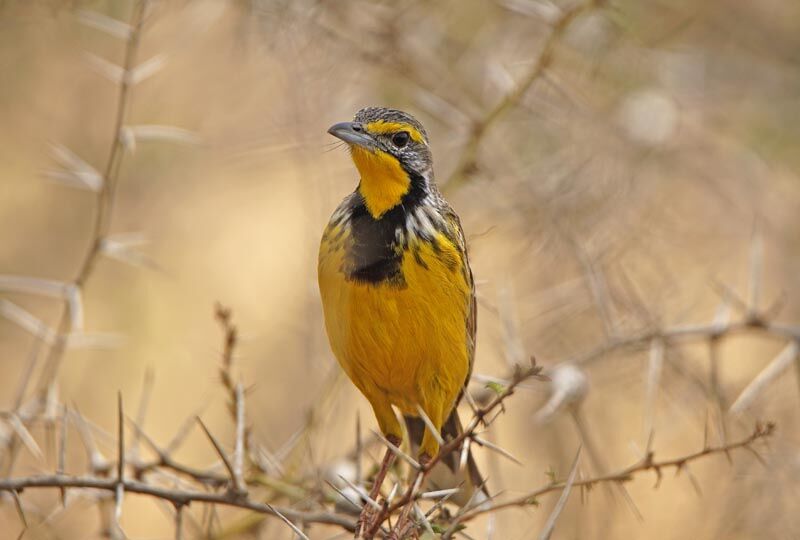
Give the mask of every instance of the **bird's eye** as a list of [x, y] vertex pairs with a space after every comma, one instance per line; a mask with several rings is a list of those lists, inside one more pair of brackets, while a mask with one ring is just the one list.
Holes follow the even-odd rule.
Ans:
[[408, 142], [410, 137], [408, 132], [404, 131], [396, 133], [392, 136], [392, 141], [396, 147], [404, 147]]

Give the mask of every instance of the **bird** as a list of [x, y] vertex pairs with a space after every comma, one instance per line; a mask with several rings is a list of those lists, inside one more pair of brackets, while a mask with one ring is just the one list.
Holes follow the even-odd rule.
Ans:
[[[468, 257], [465, 237], [459, 217], [436, 187], [428, 135], [423, 125], [408, 112], [382, 107], [369, 107], [358, 110], [352, 122], [335, 123], [327, 132], [347, 144], [360, 177], [356, 189], [338, 205], [322, 235], [318, 259], [318, 278], [327, 335], [333, 352], [344, 372], [370, 403], [382, 435], [396, 447], [403, 442], [403, 429], [394, 408], [402, 413], [412, 448], [418, 451], [419, 462], [424, 465], [439, 453], [440, 442], [457, 437], [462, 428], [456, 411], [473, 369], [476, 338], [476, 306], [474, 280]], [[463, 484], [455, 500], [465, 501], [475, 494], [489, 495], [470, 451], [464, 471], [459, 471], [457, 452], [441, 458], [430, 475], [443, 465], [450, 469], [449, 481]], [[388, 449], [370, 494], [374, 501], [395, 454]]]

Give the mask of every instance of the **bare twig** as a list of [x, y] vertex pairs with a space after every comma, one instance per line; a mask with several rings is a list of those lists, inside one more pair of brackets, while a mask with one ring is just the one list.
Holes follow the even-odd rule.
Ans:
[[[681, 457], [658, 461], [654, 459], [654, 454], [651, 450], [638, 462], [623, 470], [609, 474], [587, 479], [575, 481], [572, 485], [590, 487], [604, 482], [621, 483], [631, 481], [636, 474], [647, 471], [653, 471], [656, 475], [658, 485], [662, 476], [664, 469], [674, 468], [677, 473], [686, 469], [687, 465], [706, 456], [721, 454], [727, 454], [736, 449], [748, 449], [753, 451], [752, 447], [755, 442], [771, 437], [775, 431], [775, 424], [770, 422], [765, 424], [757, 424], [750, 435], [738, 441], [716, 446], [705, 446], [700, 450]], [[512, 507], [528, 506], [537, 502], [537, 498], [548, 493], [559, 492], [566, 488], [567, 482], [554, 482], [548, 485], [530, 492], [525, 495], [507, 501], [496, 503], [467, 512], [458, 519], [459, 523], [466, 522], [482, 514]]]
[[[146, 368], [139, 405], [136, 417], [135, 425], [143, 427], [148, 407], [154, 380], [154, 374], [152, 368]], [[130, 459], [133, 463], [139, 460], [139, 445], [140, 437], [144, 434], [140, 429], [136, 429], [132, 437], [131, 446], [129, 450]]]
[[711, 336], [708, 340], [709, 368], [709, 396], [713, 413], [713, 417], [716, 423], [718, 433], [723, 443], [725, 442], [727, 436], [725, 399], [722, 391], [719, 372], [720, 368], [719, 349], [719, 339], [715, 336]]
[[223, 462], [230, 476], [232, 492], [241, 493], [238, 488], [237, 483], [235, 470], [222, 446], [208, 429], [200, 417], [196, 417], [196, 420], [212, 444], [217, 453]]
[[718, 338], [755, 332], [783, 339], [791, 339], [800, 340], [800, 327], [785, 325], [769, 321], [756, 315], [751, 317], [721, 325], [717, 323], [675, 326], [667, 328], [650, 330], [620, 338], [610, 340], [606, 343], [590, 351], [579, 355], [570, 361], [577, 364], [586, 364], [599, 360], [612, 352], [628, 349], [635, 349], [646, 345], [654, 339], [659, 338], [663, 340], [666, 346], [676, 344], [706, 341], [713, 336]]
[[[278, 516], [277, 511], [289, 520], [307, 523], [320, 523], [336, 525], [351, 531], [355, 529], [355, 522], [349, 517], [323, 512], [305, 512], [287, 508], [274, 507], [269, 504], [256, 502], [239, 496], [233, 492], [217, 493], [172, 489], [152, 485], [134, 480], [127, 479], [121, 484], [126, 492], [151, 496], [168, 501], [175, 505], [185, 506], [193, 502], [208, 503], [242, 508], [260, 513]], [[81, 488], [107, 491], [112, 493], [116, 492], [118, 482], [116, 478], [102, 478], [91, 476], [44, 475], [0, 480], [0, 491], [17, 492], [27, 489], [40, 488]]]
[[748, 306], [749, 313], [754, 314], [760, 312], [761, 289], [762, 285], [763, 259], [763, 239], [759, 230], [758, 223], [756, 223], [753, 229], [749, 261]]
[[655, 423], [655, 413], [658, 390], [662, 374], [665, 352], [665, 347], [662, 339], [658, 338], [651, 341], [648, 362], [648, 367], [646, 381], [645, 404], [645, 408], [644, 437], [649, 438], [653, 432]]
[[431, 420], [425, 412], [422, 407], [418, 405], [417, 410], [425, 425], [428, 432], [432, 435], [439, 445], [443, 445], [444, 441], [441, 436], [439, 432], [436, 428]]
[[556, 522], [561, 513], [566, 505], [568, 498], [577, 475], [580, 456], [580, 447], [573, 461], [569, 475], [567, 480], [556, 505], [548, 518], [542, 531], [539, 536], [539, 540], [549, 540], [555, 527]]
[[767, 386], [771, 382], [789, 368], [794, 361], [800, 349], [800, 347], [797, 341], [790, 341], [772, 360], [747, 386], [734, 401], [730, 408], [731, 413], [740, 413], [746, 409]]
[[115, 511], [114, 513], [115, 523], [119, 528], [119, 521], [122, 513], [122, 509], [124, 493], [124, 486], [126, 459], [125, 452], [124, 429], [124, 416], [122, 396], [121, 392], [118, 392], [118, 445], [117, 468], [117, 483], [115, 493]]
[[23, 525], [24, 530], [28, 530], [27, 529], [29, 525], [28, 520], [23, 507], [21, 499], [20, 499], [18, 490], [12, 490], [11, 492], [19, 518]]
[[124, 432], [124, 415], [122, 397], [121, 392], [118, 392], [118, 454], [117, 473], [117, 477], [120, 482], [124, 481], [125, 459]]
[[174, 535], [175, 540], [183, 540], [183, 511], [184, 505], [175, 505], [175, 515], [174, 519], [175, 537]]
[[563, 10], [560, 15], [553, 23], [552, 28], [531, 68], [513, 88], [493, 107], [479, 120], [472, 125], [468, 139], [461, 153], [459, 161], [454, 170], [442, 185], [443, 190], [454, 191], [463, 184], [476, 165], [477, 155], [480, 144], [487, 131], [522, 99], [531, 87], [545, 72], [552, 62], [555, 49], [569, 26], [578, 16], [594, 7], [595, 2], [590, 0]]
[[[80, 291], [89, 277], [101, 252], [103, 239], [108, 232], [123, 154], [122, 129], [125, 123], [130, 102], [130, 92], [133, 82], [130, 77], [122, 76], [120, 84], [111, 146], [102, 177], [102, 184], [96, 194], [96, 203], [95, 218], [91, 235], [91, 244], [80, 265], [74, 283], [75, 288]], [[148, 0], [139, 0], [135, 3], [132, 17], [131, 30], [127, 35], [123, 73], [127, 74], [133, 71], [144, 22], [144, 16]], [[44, 393], [54, 383], [64, 351], [64, 340], [59, 340], [51, 349], [39, 381], [39, 390]], [[66, 301], [57, 327], [57, 335], [61, 336], [65, 333], [73, 317], [70, 313]]]
[[176, 461], [170, 456], [169, 449], [162, 449], [132, 420], [128, 419], [134, 429], [157, 456], [157, 459], [147, 462], [141, 462], [133, 463], [134, 470], [136, 479], [140, 479], [146, 474], [157, 469], [168, 469], [174, 472], [190, 478], [202, 484], [214, 487], [219, 487], [229, 483], [229, 477], [210, 471], [196, 469], [180, 463]]
[[237, 383], [235, 390], [236, 396], [236, 435], [234, 455], [234, 473], [237, 490], [241, 491], [246, 489], [243, 477], [243, 470], [245, 446], [245, 412], [244, 391], [241, 383]]

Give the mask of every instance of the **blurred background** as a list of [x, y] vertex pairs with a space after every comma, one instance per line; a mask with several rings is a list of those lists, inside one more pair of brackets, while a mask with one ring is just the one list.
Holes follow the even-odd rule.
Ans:
[[[98, 258], [82, 289], [85, 332], [106, 334], [105, 339], [65, 350], [56, 379], [59, 399], [108, 433], [115, 433], [117, 391], [134, 411], [150, 370], [154, 380], [144, 429], [163, 445], [198, 412], [222, 441], [234, 440], [225, 391], [218, 379], [223, 336], [212, 315], [216, 300], [231, 308], [241, 335], [234, 370], [248, 388], [247, 413], [255, 441], [289, 460], [287, 482], [324, 474], [353, 449], [357, 413], [365, 435], [377, 427], [365, 401], [339, 371], [324, 334], [316, 277], [318, 238], [332, 211], [357, 182], [356, 169], [325, 130], [368, 104], [406, 109], [422, 121], [430, 136], [438, 182], [462, 219], [479, 288], [479, 333], [473, 390], [479, 398], [488, 378], [503, 378], [531, 356], [550, 371], [571, 363], [583, 379], [572, 401], [541, 410], [554, 386], [537, 380], [524, 385], [485, 437], [517, 456], [522, 466], [480, 448], [476, 452], [492, 491], [515, 497], [567, 474], [579, 445], [583, 444], [582, 478], [618, 470], [638, 461], [649, 444], [660, 459], [687, 454], [710, 445], [743, 438], [758, 419], [776, 421], [779, 430], [759, 459], [745, 451], [706, 458], [654, 489], [655, 475], [647, 472], [625, 485], [635, 510], [618, 488], [573, 492], [553, 538], [798, 538], [800, 519], [794, 509], [800, 493], [800, 399], [785, 337], [759, 330], [669, 346], [657, 366], [647, 340], [597, 355], [604, 346], [661, 329], [740, 319], [750, 313], [797, 325], [800, 258], [800, 2], [613, 0], [582, 11], [549, 41], [555, 23], [573, 4], [545, 0], [345, 1], [298, 0], [154, 1], [147, 12], [134, 64], [152, 63], [132, 86], [126, 124], [139, 127], [123, 150], [108, 233], [118, 249]], [[119, 1], [3, 1], [0, 11], [0, 275], [74, 281], [91, 245], [97, 194], [64, 181], [64, 148], [102, 172], [114, 140], [118, 86], [107, 63], [122, 66], [126, 44], [86, 14], [94, 12], [128, 23], [133, 3]], [[0, 326], [0, 409], [11, 410], [30, 365], [35, 382], [49, 350], [20, 325], [19, 307], [55, 329], [62, 317], [60, 299], [6, 289]], [[59, 511], [57, 490], [25, 494], [34, 523], [27, 535], [38, 538], [102, 537], [101, 518], [87, 503]], [[469, 524], [470, 538], [523, 539], [537, 535], [558, 497], [550, 495], [536, 507], [499, 511], [489, 534], [485, 518]], [[150, 500], [128, 497], [121, 523], [130, 539], [172, 537], [172, 518]], [[224, 510], [216, 531], [220, 535], [291, 539], [291, 531], [272, 518], [253, 526], [245, 512]], [[35, 459], [25, 448], [5, 477], [53, 471], [56, 463], [42, 425], [31, 426], [45, 456]], [[217, 456], [195, 429], [175, 457], [205, 467]], [[777, 357], [778, 374], [732, 412], [737, 396]], [[0, 538], [16, 538], [21, 528], [13, 504], [0, 505]], [[70, 426], [67, 472], [86, 472], [86, 456]], [[308, 531], [311, 538], [332, 538], [342, 531], [319, 526]], [[99, 449], [113, 460], [114, 438], [98, 436]], [[33, 382], [21, 401], [36, 394]]]

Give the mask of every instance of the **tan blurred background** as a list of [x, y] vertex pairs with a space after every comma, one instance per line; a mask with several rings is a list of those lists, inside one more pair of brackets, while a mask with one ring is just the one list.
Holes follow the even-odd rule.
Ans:
[[[132, 88], [129, 123], [176, 126], [193, 132], [199, 140], [142, 141], [124, 155], [110, 232], [139, 233], [149, 242], [137, 249], [156, 269], [101, 258], [87, 282], [84, 298], [87, 330], [125, 336], [118, 349], [67, 351], [59, 377], [60, 399], [111, 433], [115, 428], [117, 390], [134, 408], [148, 368], [156, 375], [146, 429], [156, 441], [167, 442], [186, 418], [198, 412], [224, 441], [234, 437], [218, 375], [221, 334], [212, 317], [215, 300], [231, 307], [242, 335], [235, 368], [250, 389], [247, 405], [256, 440], [276, 451], [312, 419], [310, 435], [296, 455], [301, 471], [323, 470], [352, 448], [357, 410], [366, 429], [376, 427], [366, 403], [339, 373], [324, 334], [316, 282], [316, 253], [321, 230], [340, 199], [354, 188], [358, 178], [345, 150], [335, 147], [325, 129], [367, 105], [388, 105], [411, 111], [429, 130], [438, 178], [443, 183], [460, 165], [471, 130], [533, 66], [562, 2], [530, 0], [362, 1], [196, 0], [155, 3], [142, 36], [138, 61], [162, 55], [162, 70]], [[781, 302], [778, 320], [797, 324], [800, 263], [800, 3], [787, 0], [615, 1], [575, 20], [566, 31], [545, 74], [486, 131], [465, 181], [445, 189], [467, 232], [480, 300], [477, 374], [502, 377], [531, 354], [546, 368], [579, 357], [611, 340], [660, 327], [711, 322], [725, 286], [747, 299], [753, 243], [763, 242], [760, 308]], [[92, 193], [44, 179], [42, 171], [56, 169], [49, 145], [62, 144], [99, 169], [106, 161], [113, 132], [117, 87], [93, 67], [86, 52], [120, 64], [124, 42], [78, 22], [81, 8], [129, 21], [132, 5], [122, 1], [4, 1], [0, 10], [0, 274], [73, 280], [90, 241], [94, 203]], [[747, 435], [756, 419], [775, 420], [779, 430], [760, 463], [746, 451], [708, 458], [690, 469], [703, 494], [697, 494], [686, 474], [669, 476], [654, 490], [655, 475], [645, 474], [626, 486], [642, 518], [618, 495], [598, 486], [585, 497], [574, 492], [553, 538], [800, 538], [800, 479], [798, 379], [789, 369], [759, 396], [746, 413], [727, 417], [729, 440]], [[534, 421], [549, 386], [533, 381], [513, 399], [488, 436], [523, 461], [523, 467], [478, 449], [492, 489], [516, 496], [546, 483], [548, 468], [564, 478], [581, 440], [570, 415], [561, 412], [544, 425]], [[647, 444], [645, 393], [647, 351], [605, 356], [585, 365], [590, 387], [580, 412], [609, 472], [636, 462]], [[711, 412], [708, 353], [702, 344], [668, 349], [653, 416], [655, 455], [665, 458], [699, 450]], [[720, 349], [720, 390], [726, 408], [786, 342], [755, 333], [724, 340]], [[11, 321], [0, 321], [0, 408], [10, 408], [35, 340]], [[150, 501], [131, 496], [121, 522], [131, 539], [172, 537], [172, 519]], [[77, 504], [27, 533], [36, 538], [88, 538], [100, 535], [96, 512]], [[494, 539], [535, 538], [557, 498], [552, 495], [535, 508], [497, 513]], [[58, 300], [0, 291], [0, 295], [54, 326], [59, 316]], [[215, 460], [208, 442], [195, 432], [177, 455], [198, 467]], [[15, 538], [20, 530], [13, 503], [0, 507], [0, 538]], [[14, 475], [52, 470], [53, 455], [41, 460], [22, 458]], [[270, 520], [249, 535], [289, 539], [292, 531]], [[25, 493], [45, 516], [57, 505], [57, 493]], [[76, 436], [68, 466], [78, 474], [86, 465]], [[472, 538], [488, 538], [484, 520], [466, 530]], [[333, 538], [336, 529], [311, 528], [310, 538]], [[233, 523], [245, 513], [225, 511], [222, 523]], [[599, 472], [586, 459], [580, 471], [587, 477]], [[710, 441], [717, 444], [723, 436], [711, 421]]]

